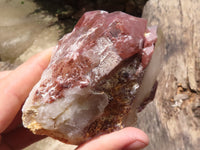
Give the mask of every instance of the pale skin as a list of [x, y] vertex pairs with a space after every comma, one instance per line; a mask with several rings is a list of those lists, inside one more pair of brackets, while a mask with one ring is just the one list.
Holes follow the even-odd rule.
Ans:
[[[21, 149], [45, 137], [46, 136], [41, 136], [32, 134], [28, 129], [23, 128], [22, 124], [21, 115], [21, 108], [29, 93], [33, 87], [38, 81], [40, 78], [42, 73], [47, 66], [50, 60], [52, 48], [34, 56], [14, 70], [10, 71], [6, 71], [0, 72], [0, 150], [16, 150]], [[109, 134], [105, 134], [95, 138], [79, 146], [76, 150], [134, 150], [141, 149], [147, 146], [149, 142], [147, 135], [142, 131], [136, 128], [132, 127], [128, 127], [118, 131]]]

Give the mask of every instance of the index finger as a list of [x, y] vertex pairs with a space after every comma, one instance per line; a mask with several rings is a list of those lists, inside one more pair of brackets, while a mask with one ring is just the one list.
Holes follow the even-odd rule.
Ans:
[[9, 73], [7, 77], [1, 79], [0, 83], [0, 133], [2, 133], [8, 126], [14, 118], [17, 113], [20, 109], [25, 100], [29, 93], [32, 88], [40, 78], [41, 75], [44, 70], [47, 66], [49, 62], [51, 54], [52, 49], [48, 50], [38, 54], [17, 68], [11, 73]]

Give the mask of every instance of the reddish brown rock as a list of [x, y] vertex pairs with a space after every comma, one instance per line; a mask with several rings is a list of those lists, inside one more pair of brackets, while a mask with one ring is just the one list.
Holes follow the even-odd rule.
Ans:
[[[108, 13], [104, 11], [92, 11], [84, 14], [77, 24], [72, 32], [64, 36], [59, 42], [48, 67], [44, 72], [41, 79], [31, 92], [23, 108], [23, 118], [24, 126], [30, 129], [35, 133], [40, 134], [45, 134], [51, 136], [67, 143], [76, 144], [80, 144], [96, 135], [117, 130], [126, 126], [133, 110], [131, 109], [135, 103], [135, 110], [147, 97], [137, 100], [137, 96], [144, 76], [144, 70], [148, 65], [152, 55], [157, 37], [155, 27], [147, 28], [145, 19], [137, 18], [121, 12]], [[153, 86], [153, 81], [149, 87], [150, 91]]]

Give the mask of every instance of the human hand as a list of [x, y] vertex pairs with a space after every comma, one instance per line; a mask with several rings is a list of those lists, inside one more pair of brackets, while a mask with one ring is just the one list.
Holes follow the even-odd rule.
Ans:
[[[6, 71], [0, 72], [0, 149], [2, 150], [17, 149], [21, 149], [43, 138], [45, 136], [40, 136], [32, 134], [28, 129], [23, 128], [21, 118], [21, 108], [30, 91], [33, 87], [39, 80], [43, 71], [47, 66], [49, 62], [51, 54], [51, 50], [47, 50], [35, 56], [14, 70], [12, 71]], [[77, 150], [134, 150], [144, 148], [149, 143], [148, 138], [145, 133], [138, 129], [131, 127], [130, 127], [108, 134], [102, 135], [93, 139], [78, 147]]]
[[40, 78], [41, 74], [48, 64], [50, 59], [51, 53], [52, 50], [47, 50], [33, 57], [29, 60], [12, 71], [6, 71], [0, 72], [0, 150], [21, 149], [40, 139], [45, 136], [40, 136], [32, 134], [28, 129], [23, 128], [22, 124], [21, 115], [21, 108], [30, 91]]

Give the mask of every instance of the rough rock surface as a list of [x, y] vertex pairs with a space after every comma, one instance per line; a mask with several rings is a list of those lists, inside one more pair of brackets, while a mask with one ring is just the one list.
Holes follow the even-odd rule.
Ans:
[[138, 127], [146, 132], [151, 140], [150, 145], [145, 149], [150, 150], [160, 150], [158, 149], [167, 150], [199, 150], [200, 146], [200, 96], [200, 45], [199, 41], [200, 37], [200, 18], [198, 17], [200, 14], [200, 1], [182, 0], [164, 1], [166, 0], [149, 0], [144, 8], [143, 15], [148, 21], [149, 25], [153, 25], [158, 24], [163, 32], [165, 39], [165, 55], [162, 69], [158, 77], [159, 84], [157, 90], [154, 101], [145, 108], [138, 117]]
[[130, 120], [134, 120], [135, 113], [131, 110], [133, 102], [135, 110], [142, 104], [143, 100], [148, 98], [155, 81], [155, 74], [153, 74], [152, 81], [142, 99], [137, 99], [138, 92], [143, 79], [144, 75], [144, 70], [148, 65], [151, 59], [157, 37], [156, 34], [156, 27], [147, 28], [145, 19], [137, 18], [121, 12], [108, 13], [104, 11], [92, 11], [84, 14], [77, 24], [72, 32], [64, 36], [59, 42], [48, 67], [42, 75], [41, 79], [31, 92], [23, 108], [23, 120], [25, 127], [30, 128], [34, 133], [41, 134], [46, 134], [67, 143], [75, 144], [79, 144], [96, 135], [116, 130], [126, 126]]

